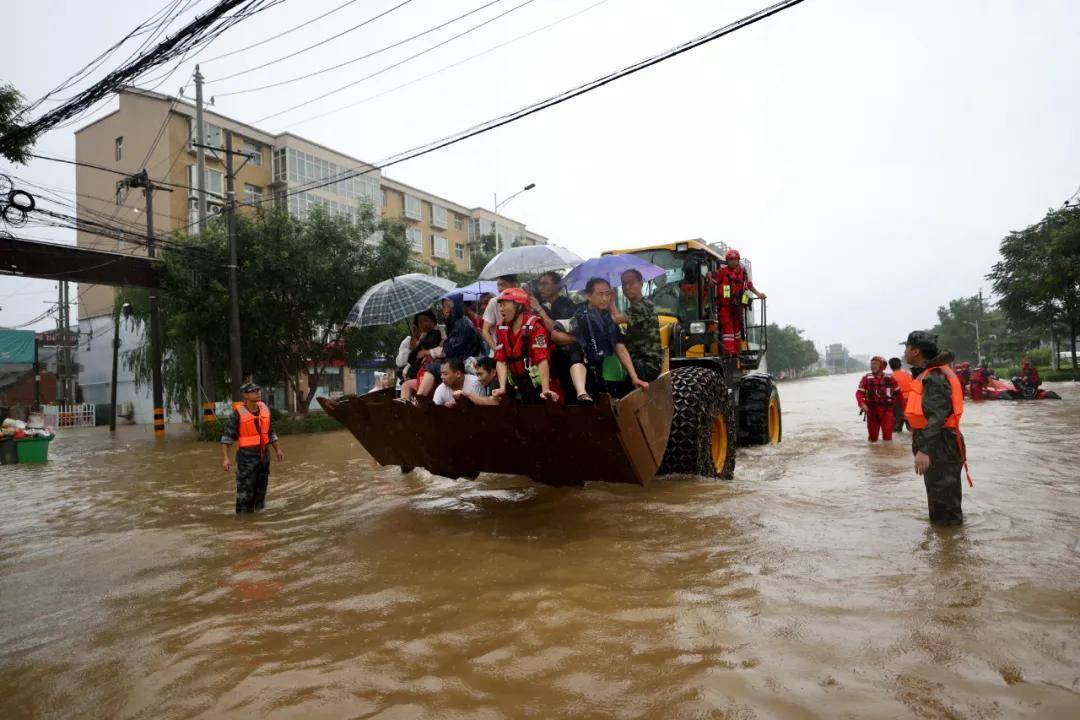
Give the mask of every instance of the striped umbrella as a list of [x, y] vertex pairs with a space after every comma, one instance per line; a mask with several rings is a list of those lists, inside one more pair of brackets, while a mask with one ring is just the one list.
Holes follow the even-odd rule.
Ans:
[[392, 278], [374, 285], [359, 299], [350, 312], [347, 321], [351, 325], [363, 327], [392, 324], [426, 309], [436, 300], [457, 287], [451, 280], [420, 273], [411, 273]]

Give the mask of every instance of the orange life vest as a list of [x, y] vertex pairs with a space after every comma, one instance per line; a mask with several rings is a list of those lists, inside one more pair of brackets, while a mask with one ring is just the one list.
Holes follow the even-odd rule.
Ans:
[[974, 486], [968, 467], [966, 455], [966, 448], [959, 429], [961, 417], [963, 413], [963, 389], [958, 377], [952, 369], [943, 365], [926, 369], [917, 379], [913, 379], [908, 390], [905, 411], [905, 417], [913, 430], [926, 429], [928, 422], [922, 411], [923, 381], [927, 374], [935, 370], [943, 373], [949, 381], [952, 411], [943, 423], [943, 427], [955, 429], [957, 446], [961, 458], [969, 486]]
[[899, 369], [892, 372], [892, 376], [897, 385], [898, 386], [903, 397], [907, 397], [913, 380], [910, 374], [905, 370]]
[[912, 380], [907, 393], [907, 400], [905, 408], [905, 416], [912, 429], [924, 429], [929, 424], [922, 411], [923, 381], [929, 372], [938, 371], [943, 372], [949, 381], [951, 392], [952, 411], [944, 423], [944, 427], [958, 429], [963, 411], [963, 390], [958, 378], [953, 370], [946, 366], [935, 366], [925, 370], [917, 379]]
[[259, 400], [257, 416], [248, 411], [244, 404], [239, 404], [237, 410], [239, 417], [238, 439], [237, 444], [239, 448], [250, 447], [260, 447], [260, 452], [269, 444], [270, 416], [270, 410], [263, 402]]

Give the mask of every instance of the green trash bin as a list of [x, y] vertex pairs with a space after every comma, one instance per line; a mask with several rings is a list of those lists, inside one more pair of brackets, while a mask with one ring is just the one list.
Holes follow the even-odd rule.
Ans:
[[48, 459], [48, 446], [54, 436], [49, 436], [45, 437], [37, 437], [20, 439], [15, 441], [17, 450], [18, 463], [29, 463], [46, 462]]

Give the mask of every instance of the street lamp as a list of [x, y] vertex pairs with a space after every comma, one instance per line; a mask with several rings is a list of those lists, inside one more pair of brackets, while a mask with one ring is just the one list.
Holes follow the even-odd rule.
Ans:
[[[494, 196], [494, 213], [498, 216], [500, 207], [504, 206], [519, 195], [536, 187], [536, 183], [530, 183], [507, 198], [500, 203], [497, 197], [497, 192]], [[493, 228], [496, 238], [496, 249], [500, 251], [504, 248], [499, 247], [499, 241], [497, 229], [497, 223], [493, 220]]]

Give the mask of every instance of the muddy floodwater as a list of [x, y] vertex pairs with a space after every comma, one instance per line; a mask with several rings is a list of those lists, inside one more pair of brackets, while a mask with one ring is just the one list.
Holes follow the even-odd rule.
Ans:
[[283, 437], [287, 460], [273, 467], [267, 510], [251, 519], [233, 517], [234, 482], [220, 469], [218, 447], [174, 438], [156, 445], [143, 428], [127, 428], [115, 442], [102, 430], [68, 432], [53, 443], [47, 466], [5, 466], [0, 472], [0, 717], [113, 718], [1028, 718], [1080, 718], [1080, 386], [1057, 384], [1064, 401], [968, 404], [964, 420], [976, 486], [964, 493], [965, 527], [941, 532], [927, 527], [923, 483], [913, 475], [908, 439], [868, 446], [853, 398], [857, 375], [783, 383], [784, 441], [780, 446], [741, 451], [734, 481], [664, 479], [647, 488], [600, 484], [557, 490], [516, 478], [484, 476], [472, 483], [376, 467], [347, 433]]

